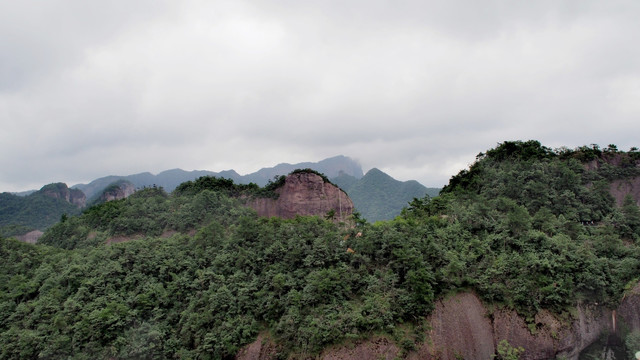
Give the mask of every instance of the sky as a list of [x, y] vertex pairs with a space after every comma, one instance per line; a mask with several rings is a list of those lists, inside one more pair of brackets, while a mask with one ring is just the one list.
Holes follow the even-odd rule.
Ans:
[[365, 171], [375, 166], [400, 181], [414, 179], [431, 188], [446, 185], [450, 177], [472, 164], [477, 154], [508, 140], [537, 140], [550, 148], [613, 144], [625, 151], [640, 144], [640, 1], [635, 0], [443, 1], [324, 0], [196, 1], [129, 0], [123, 1], [25, 0], [0, 3], [0, 192], [36, 189], [51, 182], [84, 183], [106, 175], [125, 175], [171, 169], [223, 171], [233, 168], [242, 175], [281, 163], [316, 161], [341, 154], [359, 161]]

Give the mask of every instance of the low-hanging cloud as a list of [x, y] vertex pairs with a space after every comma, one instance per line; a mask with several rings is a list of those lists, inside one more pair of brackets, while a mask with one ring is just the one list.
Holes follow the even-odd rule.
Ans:
[[0, 6], [0, 114], [4, 119], [0, 142], [1, 190], [23, 190], [55, 181], [80, 182], [106, 175], [148, 171], [157, 172], [171, 168], [252, 171], [281, 162], [315, 161], [341, 153], [359, 160], [365, 168], [377, 167], [402, 180], [415, 179], [428, 186], [443, 186], [453, 174], [472, 163], [476, 154], [506, 140], [536, 139], [551, 147], [615, 143], [622, 149], [634, 146], [640, 112], [640, 50], [632, 44], [639, 31], [640, 6], [631, 1], [541, 1], [537, 2], [411, 1], [295, 2], [274, 0], [255, 3], [244, 1], [189, 1], [179, 2], [133, 1], [96, 4], [61, 0], [45, 3], [9, 2]]

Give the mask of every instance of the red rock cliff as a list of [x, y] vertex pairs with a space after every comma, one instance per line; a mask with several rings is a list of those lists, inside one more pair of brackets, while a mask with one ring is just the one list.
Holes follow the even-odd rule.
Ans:
[[297, 215], [315, 215], [323, 217], [332, 212], [336, 221], [346, 221], [353, 212], [353, 203], [346, 193], [336, 186], [324, 180], [321, 176], [311, 172], [297, 172], [287, 176], [283, 185], [275, 190], [278, 195], [277, 199], [269, 198], [259, 198], [248, 201], [248, 205], [257, 211], [260, 216], [270, 217], [293, 218]]
[[[434, 310], [427, 318], [430, 330], [426, 333], [426, 339], [419, 348], [405, 355], [408, 360], [426, 359], [453, 360], [461, 358], [468, 359], [490, 359], [495, 352], [500, 341], [507, 340], [513, 347], [523, 347], [525, 352], [520, 355], [520, 360], [539, 360], [560, 357], [573, 360], [577, 360], [580, 352], [605, 332], [617, 331], [615, 322], [622, 324], [632, 330], [640, 330], [640, 283], [631, 292], [626, 295], [617, 311], [612, 311], [601, 306], [577, 306], [575, 316], [571, 322], [561, 321], [550, 313], [543, 310], [534, 317], [535, 327], [534, 332], [514, 310], [487, 308], [474, 293], [466, 292], [447, 297], [438, 301]], [[394, 359], [401, 354], [400, 347], [388, 339], [374, 336], [370, 339], [346, 345], [328, 348], [315, 358], [321, 359], [364, 360]], [[277, 358], [277, 345], [270, 339], [260, 338], [253, 343], [246, 346], [236, 357], [240, 360], [264, 360]]]

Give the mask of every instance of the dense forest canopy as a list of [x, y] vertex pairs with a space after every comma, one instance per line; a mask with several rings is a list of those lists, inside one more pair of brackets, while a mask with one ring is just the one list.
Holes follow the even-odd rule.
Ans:
[[0, 235], [5, 236], [12, 236], [22, 234], [35, 229], [44, 230], [59, 221], [62, 215], [75, 215], [80, 213], [80, 209], [75, 205], [63, 199], [48, 196], [45, 192], [53, 189], [60, 184], [51, 184], [44, 187], [39, 191], [33, 193], [26, 196], [20, 196], [8, 193], [0, 193]]
[[[470, 168], [454, 176], [439, 197], [414, 199], [395, 220], [370, 224], [357, 218], [356, 227], [347, 227], [316, 217], [300, 217], [291, 220], [260, 218], [234, 195], [237, 186], [224, 180], [205, 178], [183, 184], [170, 194], [159, 188], [144, 189], [126, 199], [96, 205], [51, 227], [36, 246], [0, 238], [0, 312], [0, 358], [214, 358], [231, 357], [264, 330], [280, 344], [282, 353], [302, 355], [318, 354], [325, 346], [384, 333], [408, 352], [425, 339], [424, 318], [434, 307], [436, 299], [452, 292], [473, 290], [488, 303], [518, 310], [529, 322], [540, 309], [548, 309], [561, 318], [568, 318], [578, 301], [616, 306], [628, 285], [637, 283], [640, 264], [640, 211], [635, 200], [628, 196], [619, 208], [608, 191], [610, 181], [638, 176], [638, 151], [621, 152], [614, 146], [551, 150], [534, 141], [505, 142], [479, 156]], [[138, 239], [104, 245], [114, 239]], [[263, 191], [250, 186], [242, 191]]]

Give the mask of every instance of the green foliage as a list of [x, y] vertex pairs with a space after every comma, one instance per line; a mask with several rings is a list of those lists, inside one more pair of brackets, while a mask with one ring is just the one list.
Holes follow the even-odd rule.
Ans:
[[321, 177], [325, 183], [328, 183], [333, 184], [324, 174], [310, 168], [307, 168], [303, 169], [297, 169], [293, 170], [290, 174], [310, 173], [315, 174]]
[[636, 357], [635, 353], [640, 352], [640, 331], [633, 331], [626, 336], [624, 340], [624, 343], [628, 353], [629, 358], [631, 359], [635, 359]]
[[[487, 301], [507, 305], [529, 318], [542, 308], [559, 313], [566, 311], [579, 300], [616, 305], [627, 282], [634, 278], [640, 260], [636, 243], [640, 221], [640, 211], [632, 198], [628, 197], [618, 210], [608, 189], [609, 180], [635, 176], [633, 171], [619, 171], [608, 156], [616, 156], [616, 162], [629, 156], [610, 145], [604, 153], [596, 147], [579, 149], [573, 152], [565, 149], [554, 152], [536, 142], [506, 142], [478, 157], [470, 169], [455, 176], [439, 197], [413, 200], [403, 212], [403, 216], [418, 232], [423, 223], [448, 221], [438, 242], [445, 255], [436, 266], [443, 275], [437, 279], [449, 288], [472, 287]], [[601, 162], [599, 166], [588, 170], [577, 160], [586, 153], [602, 157], [589, 159]], [[456, 275], [465, 272], [469, 277]], [[466, 244], [474, 244], [471, 250]]]
[[371, 169], [363, 178], [356, 180], [355, 178], [344, 175], [333, 180], [349, 195], [355, 206], [361, 213], [362, 217], [371, 222], [386, 220], [390, 220], [401, 214], [402, 209], [413, 199], [425, 197], [428, 192], [437, 194], [439, 189], [429, 189], [414, 181], [409, 181], [403, 182], [395, 180], [388, 175], [377, 169]]
[[524, 354], [524, 348], [520, 347], [515, 347], [515, 348], [511, 345], [509, 343], [506, 339], [502, 339], [499, 343], [497, 348], [498, 356], [494, 358], [501, 360], [518, 360], [523, 352]]
[[[23, 197], [7, 193], [0, 194], [0, 235], [7, 236], [20, 235], [35, 229], [44, 230], [59, 221], [63, 214], [74, 215], [80, 213], [80, 209], [76, 206], [64, 200], [51, 197], [44, 194], [42, 190]], [[57, 189], [58, 184], [52, 184], [42, 188], [52, 190]]]
[[[640, 211], [631, 198], [617, 209], [606, 187], [611, 171], [604, 166], [587, 171], [575, 156], [550, 155], [548, 149], [530, 142], [507, 145], [482, 157], [441, 196], [414, 199], [396, 219], [372, 224], [357, 220], [358, 227], [345, 229], [321, 217], [299, 217], [291, 220], [259, 218], [236, 198], [256, 189], [239, 187], [223, 179], [203, 178], [182, 185], [171, 195], [160, 188], [147, 188], [126, 199], [97, 205], [50, 228], [37, 246], [0, 238], [0, 316], [0, 358], [230, 358], [261, 331], [268, 331], [282, 347], [283, 356], [315, 357], [324, 347], [382, 332], [394, 340], [405, 351], [412, 351], [421, 340], [417, 333], [440, 296], [471, 288], [488, 303], [512, 308], [530, 320], [541, 308], [560, 314], [572, 308], [578, 301], [616, 306], [623, 292], [640, 271], [640, 250], [637, 244]], [[501, 341], [496, 352], [501, 359], [517, 359], [523, 351]], [[106, 239], [118, 236], [139, 239], [105, 246]], [[625, 155], [609, 147], [606, 154]]]
[[192, 181], [188, 181], [181, 184], [174, 190], [174, 194], [179, 195], [194, 195], [202, 191], [207, 190], [223, 193], [228, 196], [239, 196], [248, 193], [258, 191], [259, 187], [253, 183], [247, 185], [241, 184], [236, 184], [230, 179], [222, 178], [211, 176], [204, 176]]

